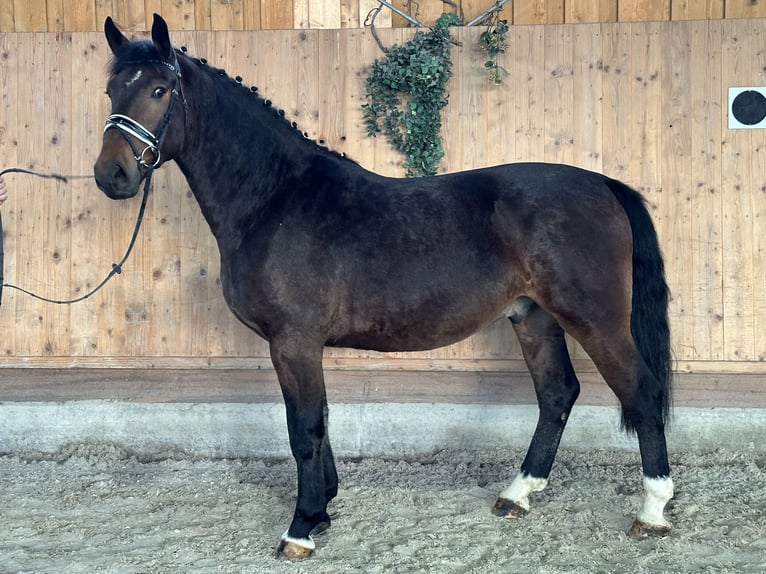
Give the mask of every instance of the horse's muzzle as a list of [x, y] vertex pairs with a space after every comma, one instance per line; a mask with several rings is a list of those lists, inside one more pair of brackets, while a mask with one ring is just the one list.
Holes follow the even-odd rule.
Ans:
[[94, 166], [94, 175], [98, 188], [106, 194], [110, 199], [127, 199], [136, 195], [138, 191], [141, 179], [141, 174], [135, 165], [126, 166], [118, 160], [103, 161], [100, 157]]

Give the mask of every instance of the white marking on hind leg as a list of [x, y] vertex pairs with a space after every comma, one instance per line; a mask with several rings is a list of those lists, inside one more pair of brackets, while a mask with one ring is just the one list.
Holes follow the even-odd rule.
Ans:
[[291, 543], [303, 547], [313, 552], [316, 548], [316, 544], [311, 535], [306, 539], [290, 537], [288, 533], [290, 531], [288, 530], [281, 536], [281, 541], [285, 543]]
[[533, 492], [540, 492], [547, 486], [548, 480], [544, 478], [536, 478], [524, 473], [519, 473], [513, 480], [511, 484], [500, 493], [499, 498], [512, 501], [525, 510], [529, 510], [530, 505], [528, 496]]
[[664, 509], [669, 500], [673, 497], [674, 489], [673, 480], [669, 477], [665, 477], [651, 478], [644, 476], [645, 497], [642, 506], [637, 515], [637, 520], [651, 526], [670, 528], [670, 523], [663, 517]]

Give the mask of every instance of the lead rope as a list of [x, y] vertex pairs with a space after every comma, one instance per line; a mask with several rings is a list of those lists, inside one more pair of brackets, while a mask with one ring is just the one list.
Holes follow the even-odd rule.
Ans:
[[[38, 300], [59, 305], [76, 303], [89, 298], [102, 288], [111, 278], [122, 272], [122, 267], [132, 251], [139, 233], [148, 199], [151, 179], [155, 167], [149, 166], [145, 175], [143, 197], [131, 239], [124, 255], [118, 263], [113, 263], [112, 268], [105, 278], [94, 288], [84, 295], [71, 299], [55, 299], [42, 296], [18, 286], [3, 282], [2, 218], [0, 214], [0, 305], [2, 301], [2, 291], [4, 287], [17, 290]], [[84, 179], [92, 176], [64, 176], [56, 173], [44, 174], [21, 168], [8, 168], [0, 172], [0, 176], [9, 173], [23, 173], [50, 179], [56, 179], [65, 183], [70, 179]]]
[[[150, 185], [153, 172], [160, 162], [160, 149], [171, 120], [172, 113], [179, 97], [183, 100], [185, 111], [187, 103], [182, 91], [180, 67], [176, 56], [173, 64], [161, 60], [156, 62], [170, 68], [177, 76], [177, 87], [172, 90], [171, 98], [156, 136], [139, 123], [127, 116], [116, 114], [108, 116], [104, 130], [117, 127], [133, 151], [137, 163], [145, 168], [143, 197], [132, 236], [125, 254], [118, 263], [113, 263], [111, 271], [96, 287], [84, 295], [71, 299], [58, 300], [42, 296], [15, 285], [3, 283], [2, 219], [0, 217], [0, 304], [2, 299], [2, 287], [9, 287], [42, 301], [55, 304], [71, 304], [82, 301], [90, 297], [103, 287], [113, 276], [122, 273], [122, 267], [132, 251], [139, 233], [149, 195]], [[43, 174], [21, 168], [9, 168], [0, 172], [0, 176], [6, 173], [18, 172], [67, 182], [67, 177], [57, 174]], [[131, 141], [126, 134], [131, 135], [148, 145], [139, 155]], [[145, 159], [147, 149], [157, 155], [151, 165]], [[90, 176], [72, 176], [72, 178], [84, 178]]]

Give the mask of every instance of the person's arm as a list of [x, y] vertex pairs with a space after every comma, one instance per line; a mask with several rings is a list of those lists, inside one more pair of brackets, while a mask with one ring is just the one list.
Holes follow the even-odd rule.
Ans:
[[8, 196], [7, 189], [5, 181], [1, 175], [0, 178], [0, 206], [4, 203]]

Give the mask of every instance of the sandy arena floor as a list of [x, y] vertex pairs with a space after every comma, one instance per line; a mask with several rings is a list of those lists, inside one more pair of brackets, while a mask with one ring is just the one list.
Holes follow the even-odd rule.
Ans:
[[671, 458], [677, 494], [667, 513], [675, 529], [664, 539], [633, 542], [624, 535], [640, 502], [641, 477], [637, 452], [563, 450], [559, 455], [548, 489], [532, 498], [532, 510], [523, 520], [509, 521], [491, 516], [490, 509], [499, 490], [511, 479], [523, 455], [521, 451], [442, 452], [415, 460], [343, 460], [339, 463], [342, 485], [334, 506], [335, 520], [329, 532], [317, 539], [318, 550], [312, 559], [295, 565], [275, 558], [273, 550], [293, 511], [295, 473], [292, 460], [208, 460], [170, 453], [152, 460], [140, 460], [112, 445], [74, 445], [54, 455], [23, 453], [0, 458], [0, 573], [291, 573], [472, 573], [527, 572], [550, 573], [687, 572], [766, 572], [766, 456], [723, 450], [708, 454], [673, 454]]

